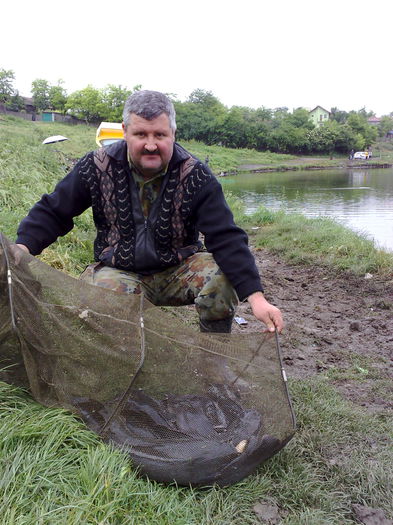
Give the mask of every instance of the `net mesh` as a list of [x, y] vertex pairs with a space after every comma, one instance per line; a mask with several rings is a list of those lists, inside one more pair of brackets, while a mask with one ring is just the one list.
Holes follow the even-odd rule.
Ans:
[[215, 483], [224, 486], [237, 482], [252, 472], [260, 463], [280, 450], [294, 434], [295, 425], [294, 416], [283, 375], [277, 336], [273, 334], [241, 334], [223, 335], [199, 333], [195, 328], [187, 326], [170, 313], [152, 305], [142, 296], [124, 295], [85, 283], [56, 270], [28, 254], [17, 253], [4, 237], [0, 237], [0, 379], [28, 388], [35, 399], [43, 405], [65, 407], [80, 416], [89, 428], [101, 435], [104, 440], [115, 443], [127, 451], [141, 472], [156, 480], [181, 484], [208, 485]]

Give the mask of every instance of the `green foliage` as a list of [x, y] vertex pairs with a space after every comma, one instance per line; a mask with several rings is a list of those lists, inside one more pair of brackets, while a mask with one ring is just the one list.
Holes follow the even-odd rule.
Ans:
[[294, 110], [292, 114], [287, 115], [286, 119], [288, 123], [296, 128], [302, 128], [312, 130], [314, 126], [310, 119], [308, 111], [302, 108], [297, 108], [299, 109]]
[[346, 154], [352, 148], [356, 150], [363, 148], [364, 144], [363, 138], [354, 132], [352, 128], [347, 124], [339, 124], [334, 120], [328, 121], [321, 126], [313, 129], [309, 133], [310, 145], [310, 149], [318, 153], [323, 153], [327, 152], [331, 153], [335, 151], [337, 152]]
[[121, 122], [124, 104], [129, 95], [140, 89], [140, 85], [137, 85], [131, 90], [125, 87], [109, 84], [103, 89], [97, 89], [90, 85], [84, 89], [73, 93], [68, 97], [66, 105], [66, 110], [71, 114], [88, 122], [98, 122], [102, 121], [117, 122]]
[[226, 113], [226, 109], [212, 93], [199, 89], [192, 92], [188, 100], [184, 103], [176, 102], [174, 103], [177, 116], [177, 136], [179, 140], [194, 140], [201, 141], [207, 144], [214, 144], [220, 142], [219, 125]]
[[43, 79], [37, 79], [32, 82], [32, 92], [33, 98], [37, 111], [50, 110], [64, 112], [67, 99], [67, 95], [66, 90], [62, 87], [63, 81], [59, 80], [57, 85], [51, 86], [47, 80]]
[[356, 134], [364, 139], [364, 146], [367, 147], [374, 143], [377, 137], [378, 133], [377, 129], [367, 123], [367, 113], [365, 116], [361, 113], [351, 113], [347, 119], [347, 123]]
[[330, 109], [331, 115], [330, 117], [332, 121], [333, 120], [341, 124], [342, 124], [346, 123], [349, 113], [345, 111], [340, 110], [336, 107], [334, 107]]
[[383, 116], [380, 122], [378, 127], [378, 131], [379, 137], [384, 137], [389, 131], [393, 130], [393, 116]]
[[2, 68], [0, 70], [0, 103], [7, 103], [14, 94], [15, 90], [13, 84], [15, 77], [15, 73], [11, 70], [6, 70]]
[[105, 112], [105, 108], [102, 90], [98, 90], [89, 84], [86, 88], [72, 93], [68, 98], [66, 106], [66, 110], [73, 115], [88, 122], [97, 122], [102, 120], [102, 116]]
[[18, 90], [15, 90], [12, 96], [11, 96], [6, 104], [6, 108], [11, 110], [14, 111], [19, 111], [25, 108], [25, 104], [23, 99], [19, 94]]
[[126, 99], [131, 95], [132, 91], [126, 88], [121, 86], [122, 85], [117, 86], [110, 84], [103, 90], [103, 104], [105, 107], [105, 115], [102, 116], [102, 120], [113, 122], [121, 122], [123, 109]]
[[49, 82], [44, 79], [35, 79], [32, 83], [31, 91], [33, 96], [34, 103], [38, 111], [43, 111], [41, 110], [49, 109], [49, 95], [50, 87]]
[[358, 150], [370, 145], [376, 140], [377, 133], [367, 122], [364, 112], [350, 114], [334, 109], [333, 118], [320, 127], [315, 127], [309, 118], [309, 112], [303, 108], [299, 108], [290, 113], [287, 108], [277, 108], [273, 111], [265, 108], [252, 109], [246, 107], [234, 106], [228, 109], [211, 93], [198, 89], [193, 92], [185, 103], [175, 102], [178, 127], [177, 135], [179, 140], [198, 140], [210, 145], [215, 144], [231, 148], [246, 148], [292, 154], [305, 154], [314, 153], [331, 154], [335, 152], [346, 154], [352, 149]]
[[[303, 108], [297, 108], [291, 113], [287, 107], [280, 107], [272, 109], [262, 107], [255, 109], [241, 106], [225, 107], [211, 91], [198, 88], [193, 90], [185, 102], [180, 102], [174, 94], [167, 94], [174, 102], [177, 115], [177, 137], [179, 141], [199, 141], [209, 145], [218, 145], [230, 148], [244, 148], [262, 151], [266, 150], [286, 154], [311, 154], [315, 153], [330, 154], [334, 152], [347, 154], [351, 149], [361, 150], [374, 144], [378, 136], [383, 137], [391, 126], [393, 120], [386, 116], [378, 130], [368, 124], [366, 119], [374, 113], [362, 108], [358, 111], [344, 112], [335, 107], [331, 109], [331, 120], [324, 124], [325, 129], [318, 128], [314, 129], [307, 110]], [[132, 90], [120, 85], [109, 84], [103, 89], [97, 89], [90, 85], [67, 96], [60, 80], [57, 86], [50, 86], [45, 79], [36, 79], [32, 84], [33, 99], [38, 110], [49, 109], [71, 114], [88, 122], [121, 122], [124, 100], [133, 92], [140, 89], [140, 85], [134, 86]], [[14, 98], [10, 103], [10, 97], [15, 94], [12, 85], [15, 73], [1, 69], [0, 74], [0, 102], [8, 102], [12, 108], [22, 107], [20, 98]]]
[[62, 86], [63, 81], [59, 80], [58, 85], [49, 87], [48, 97], [49, 109], [50, 109], [64, 113], [67, 100], [67, 95], [66, 91]]

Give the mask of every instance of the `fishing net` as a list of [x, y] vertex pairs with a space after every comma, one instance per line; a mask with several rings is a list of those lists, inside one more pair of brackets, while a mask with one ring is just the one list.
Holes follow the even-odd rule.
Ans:
[[46, 406], [65, 407], [81, 417], [86, 425], [107, 441], [120, 446], [127, 451], [142, 473], [155, 480], [186, 485], [230, 485], [250, 474], [255, 468], [282, 448], [294, 434], [294, 417], [283, 374], [277, 336], [273, 334], [204, 334], [186, 325], [169, 312], [154, 306], [141, 296], [124, 295], [80, 281], [50, 267], [36, 258], [18, 251], [1, 235], [0, 245], [0, 379], [28, 388], [35, 400]]

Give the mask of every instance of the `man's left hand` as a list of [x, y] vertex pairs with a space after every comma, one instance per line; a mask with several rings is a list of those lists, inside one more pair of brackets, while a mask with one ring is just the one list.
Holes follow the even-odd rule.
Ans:
[[283, 330], [284, 324], [281, 312], [278, 308], [268, 302], [265, 298], [262, 292], [255, 292], [248, 297], [248, 301], [252, 309], [254, 316], [259, 320], [263, 322], [266, 326], [265, 332], [274, 332], [276, 329], [279, 334]]

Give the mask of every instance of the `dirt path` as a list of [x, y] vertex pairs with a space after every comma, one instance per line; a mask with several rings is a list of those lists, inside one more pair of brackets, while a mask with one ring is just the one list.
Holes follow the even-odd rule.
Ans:
[[[286, 327], [280, 338], [285, 366], [288, 376], [296, 378], [307, 377], [334, 369], [338, 370], [336, 386], [347, 398], [374, 411], [393, 410], [392, 394], [376, 387], [375, 379], [382, 380], [385, 386], [393, 377], [393, 276], [387, 280], [331, 274], [318, 267], [310, 267], [288, 264], [279, 257], [264, 251], [257, 251], [255, 255], [264, 282], [266, 298], [282, 310], [286, 323]], [[248, 321], [247, 326], [241, 327], [234, 323], [233, 332], [260, 330], [260, 324], [254, 320], [248, 303], [239, 306], [238, 314]], [[348, 371], [343, 375], [342, 370]]]

